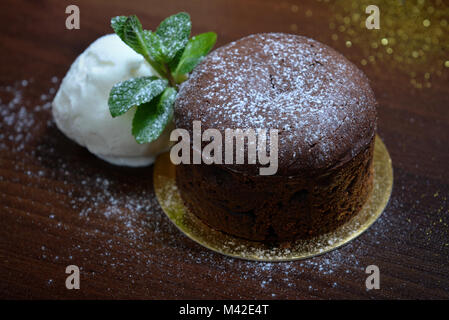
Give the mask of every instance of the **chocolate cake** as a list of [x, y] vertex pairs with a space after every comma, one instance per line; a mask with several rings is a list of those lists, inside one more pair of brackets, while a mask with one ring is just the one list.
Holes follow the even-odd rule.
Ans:
[[284, 241], [309, 237], [328, 232], [345, 223], [362, 208], [373, 188], [373, 154], [377, 116], [375, 97], [366, 77], [356, 66], [330, 47], [308, 38], [291, 34], [272, 33], [251, 35], [219, 48], [208, 55], [181, 86], [175, 106], [175, 127], [188, 130], [192, 137], [192, 122], [200, 120], [203, 131], [209, 128], [217, 129], [224, 134], [225, 129], [265, 128], [279, 130], [278, 171], [273, 175], [258, 175], [259, 165], [245, 164], [181, 164], [176, 167], [177, 183], [187, 207], [201, 220], [213, 228], [241, 238], [259, 241]]

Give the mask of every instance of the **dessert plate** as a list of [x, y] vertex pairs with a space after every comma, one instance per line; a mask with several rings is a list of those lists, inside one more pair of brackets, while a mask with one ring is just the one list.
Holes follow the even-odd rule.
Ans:
[[288, 261], [308, 258], [331, 251], [347, 243], [367, 230], [380, 216], [387, 204], [390, 197], [393, 183], [393, 173], [391, 159], [385, 145], [377, 135], [374, 150], [374, 186], [371, 196], [361, 211], [349, 221], [332, 232], [309, 239], [277, 244], [266, 244], [259, 242], [242, 239], [220, 232], [206, 225], [187, 209], [183, 202], [179, 191], [176, 185], [176, 170], [169, 157], [169, 153], [164, 153], [157, 158], [154, 169], [154, 187], [157, 198], [162, 209], [168, 217], [186, 236], [209, 249], [228, 256], [249, 260], [266, 261]]

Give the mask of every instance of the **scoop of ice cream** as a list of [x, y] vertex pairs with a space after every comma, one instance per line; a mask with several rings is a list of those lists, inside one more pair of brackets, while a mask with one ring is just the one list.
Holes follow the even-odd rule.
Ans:
[[93, 42], [75, 61], [66, 75], [56, 95], [52, 105], [53, 116], [58, 127], [64, 134], [86, 148], [100, 158], [113, 164], [129, 166], [144, 166], [153, 163], [156, 155], [169, 149], [169, 140], [170, 126], [168, 126], [159, 138], [151, 143], [141, 144], [137, 143], [131, 133], [132, 123], [135, 107], [122, 116], [113, 119], [110, 114], [108, 104], [109, 92], [114, 84], [135, 77], [156, 75], [155, 71], [146, 63], [143, 57], [124, 44], [116, 34], [110, 34], [102, 37]]

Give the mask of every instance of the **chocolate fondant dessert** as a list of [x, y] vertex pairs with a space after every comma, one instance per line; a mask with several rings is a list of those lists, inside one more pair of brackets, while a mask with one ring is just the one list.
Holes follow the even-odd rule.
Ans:
[[224, 134], [225, 129], [265, 128], [279, 129], [279, 146], [278, 169], [275, 175], [258, 175], [258, 165], [245, 164], [178, 165], [176, 169], [177, 183], [187, 207], [199, 218], [211, 227], [235, 236], [258, 241], [283, 241], [309, 237], [328, 232], [345, 223], [362, 208], [373, 187], [373, 153], [376, 124], [376, 100], [365, 75], [354, 65], [330, 47], [305, 37], [287, 34], [273, 33], [251, 35], [217, 49], [204, 59], [180, 89], [175, 106], [175, 123], [178, 128], [188, 129], [192, 137], [192, 121], [200, 120], [203, 131], [209, 128], [217, 129]]

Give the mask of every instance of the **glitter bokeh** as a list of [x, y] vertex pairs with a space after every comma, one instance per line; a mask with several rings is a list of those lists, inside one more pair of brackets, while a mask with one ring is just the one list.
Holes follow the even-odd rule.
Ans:
[[[432, 78], [440, 77], [449, 72], [449, 5], [441, 0], [430, 1], [420, 0], [356, 0], [341, 0], [335, 1], [317, 0], [321, 2], [328, 2], [332, 11], [332, 17], [329, 23], [333, 41], [343, 43], [349, 48], [359, 48], [362, 52], [364, 57], [357, 56], [361, 65], [386, 66], [407, 73], [410, 78], [410, 84], [417, 89], [432, 87]], [[366, 18], [365, 9], [368, 5], [377, 5], [380, 10], [380, 29], [368, 30], [365, 25]]]

